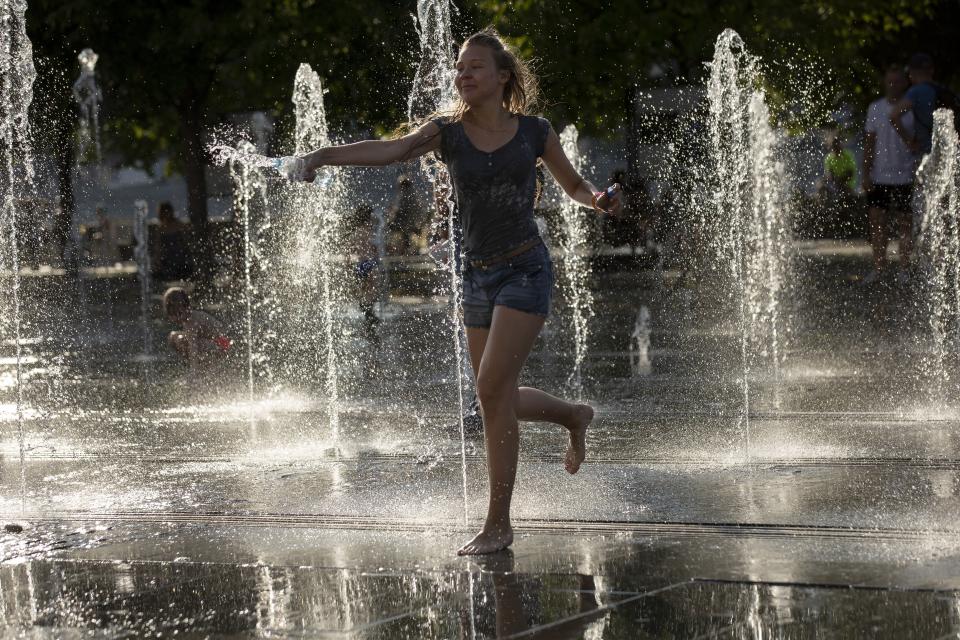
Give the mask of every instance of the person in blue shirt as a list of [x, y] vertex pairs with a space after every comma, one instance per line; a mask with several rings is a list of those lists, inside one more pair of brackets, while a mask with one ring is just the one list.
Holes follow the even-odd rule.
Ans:
[[[933, 81], [935, 68], [933, 60], [928, 54], [918, 53], [911, 57], [907, 69], [911, 85], [904, 96], [891, 111], [890, 120], [898, 134], [913, 152], [921, 155], [931, 152], [932, 142], [933, 114], [937, 101], [937, 91]], [[913, 111], [914, 128], [913, 132], [903, 125], [902, 119], [905, 114]]]

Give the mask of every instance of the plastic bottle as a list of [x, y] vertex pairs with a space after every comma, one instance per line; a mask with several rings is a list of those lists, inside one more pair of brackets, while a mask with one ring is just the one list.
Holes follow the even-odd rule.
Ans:
[[303, 181], [305, 170], [305, 163], [303, 159], [297, 156], [285, 156], [273, 159], [273, 167], [280, 176], [292, 181]]

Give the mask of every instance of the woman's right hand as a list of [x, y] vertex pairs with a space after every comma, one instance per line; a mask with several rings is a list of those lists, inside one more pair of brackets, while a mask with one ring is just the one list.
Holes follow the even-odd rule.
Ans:
[[288, 156], [276, 159], [275, 164], [276, 171], [283, 177], [292, 182], [313, 182], [317, 175], [317, 170], [323, 165], [317, 158], [319, 150], [299, 156]]
[[323, 151], [323, 147], [305, 154], [299, 157], [302, 163], [297, 180], [301, 181], [311, 183], [316, 179], [318, 170], [324, 166], [320, 156]]
[[304, 182], [311, 183], [314, 181], [317, 175], [317, 169], [310, 166], [309, 162], [305, 162], [303, 168], [300, 173], [297, 179]]

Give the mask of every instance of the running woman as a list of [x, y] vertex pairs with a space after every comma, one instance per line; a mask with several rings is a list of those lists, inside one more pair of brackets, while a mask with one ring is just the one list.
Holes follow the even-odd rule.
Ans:
[[392, 140], [370, 140], [318, 149], [301, 156], [299, 179], [312, 181], [323, 166], [385, 166], [435, 152], [446, 165], [451, 177], [463, 235], [463, 317], [483, 417], [489, 487], [488, 511], [482, 530], [458, 550], [459, 555], [489, 554], [511, 546], [514, 538], [510, 509], [518, 462], [519, 442], [518, 420], [551, 422], [566, 428], [570, 440], [564, 462], [567, 473], [576, 474], [585, 458], [587, 430], [595, 415], [592, 406], [568, 402], [535, 388], [518, 386], [519, 375], [549, 312], [554, 279], [553, 266], [534, 219], [538, 158], [543, 162], [570, 199], [599, 211], [619, 212], [622, 206], [618, 184], [602, 193], [576, 172], [563, 150], [558, 136], [547, 120], [527, 114], [537, 102], [537, 80], [524, 61], [491, 28], [470, 36], [459, 50], [454, 81], [459, 100], [451, 112], [431, 119], [411, 133]]

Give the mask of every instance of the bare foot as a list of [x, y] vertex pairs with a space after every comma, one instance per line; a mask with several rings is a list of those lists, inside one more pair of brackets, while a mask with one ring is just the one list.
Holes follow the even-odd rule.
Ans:
[[505, 549], [511, 545], [513, 541], [513, 530], [509, 524], [504, 527], [492, 528], [483, 527], [485, 528], [471, 540], [461, 547], [456, 553], [461, 556], [466, 555], [478, 555], [494, 553]]
[[570, 441], [565, 457], [564, 466], [568, 473], [576, 474], [585, 458], [586, 452], [586, 445], [585, 441], [587, 430], [594, 417], [594, 409], [588, 405], [580, 404], [575, 410], [573, 419], [567, 426], [569, 431]]

